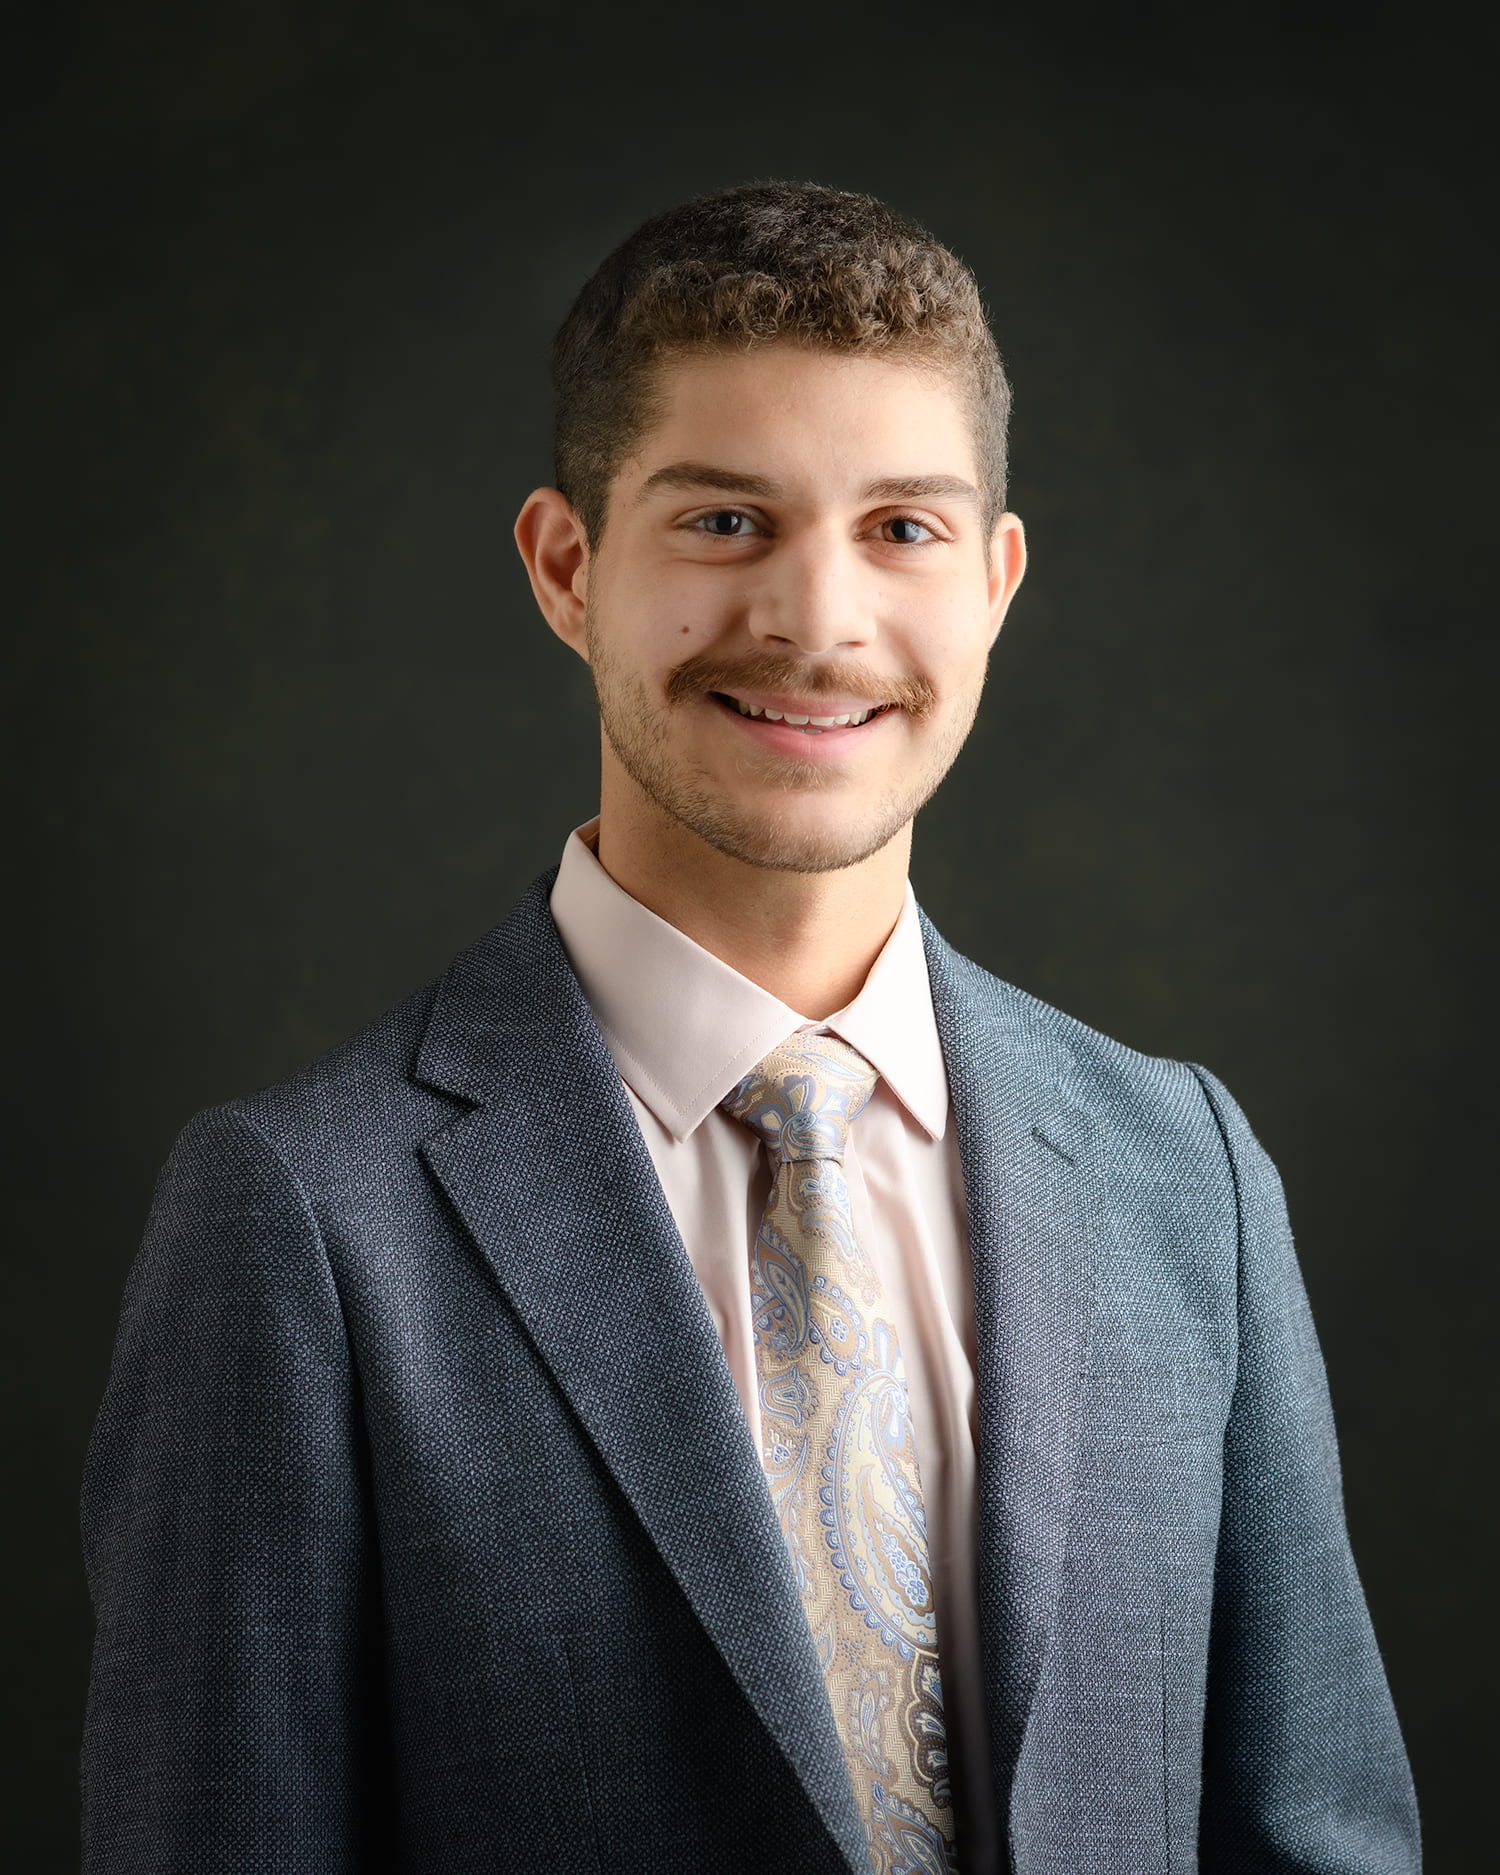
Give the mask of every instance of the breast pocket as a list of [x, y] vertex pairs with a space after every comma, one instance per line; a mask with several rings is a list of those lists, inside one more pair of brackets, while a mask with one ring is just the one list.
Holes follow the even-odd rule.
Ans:
[[1091, 1557], [1102, 1570], [1128, 1568], [1132, 1579], [1143, 1585], [1194, 1580], [1212, 1566], [1221, 1502], [1224, 1429], [1228, 1410], [1229, 1376], [1223, 1363], [1197, 1360], [1176, 1365], [1093, 1370], [1086, 1378], [1081, 1415], [1070, 1552], [1081, 1566]]
[[1082, 1447], [1103, 1450], [1142, 1449], [1222, 1437], [1228, 1409], [1228, 1371], [1225, 1362], [1198, 1357], [1181, 1363], [1095, 1368], [1085, 1378]]

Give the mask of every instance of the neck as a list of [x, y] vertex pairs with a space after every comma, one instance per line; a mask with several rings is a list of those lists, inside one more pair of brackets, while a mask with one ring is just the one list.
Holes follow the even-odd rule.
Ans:
[[809, 1020], [823, 1021], [855, 999], [902, 912], [910, 851], [910, 822], [883, 849], [853, 866], [828, 872], [792, 873], [749, 864], [716, 850], [676, 821], [631, 800], [612, 799], [607, 787], [601, 807], [596, 853], [603, 868], [631, 897]]

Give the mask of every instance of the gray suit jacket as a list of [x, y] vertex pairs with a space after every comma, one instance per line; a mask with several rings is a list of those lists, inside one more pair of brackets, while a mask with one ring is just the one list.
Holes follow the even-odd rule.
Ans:
[[[440, 978], [286, 1081], [194, 1116], [161, 1174], [87, 1465], [83, 1530], [98, 1631], [83, 1761], [89, 1875], [283, 1872], [865, 1872], [866, 1852], [784, 1545], [721, 1348], [620, 1081], [557, 937], [546, 902], [555, 868]], [[994, 1788], [1016, 1872], [1318, 1871], [1320, 1875], [1408, 1875], [1419, 1866], [1414, 1804], [1399, 1735], [1346, 1539], [1324, 1377], [1274, 1170], [1223, 1087], [1201, 1069], [1133, 1053], [996, 979], [950, 948], [921, 921], [965, 1172], [977, 1313], [981, 1621]]]

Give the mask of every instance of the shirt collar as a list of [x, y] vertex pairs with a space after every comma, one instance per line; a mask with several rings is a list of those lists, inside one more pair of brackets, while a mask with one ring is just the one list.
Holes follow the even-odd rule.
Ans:
[[561, 940], [623, 1079], [676, 1140], [684, 1140], [768, 1051], [796, 1030], [833, 1032], [862, 1052], [929, 1136], [940, 1139], [946, 1130], [949, 1095], [913, 890], [908, 879], [901, 914], [854, 1000], [821, 1023], [805, 1018], [631, 897], [607, 873], [593, 852], [597, 816], [569, 834], [549, 903]]

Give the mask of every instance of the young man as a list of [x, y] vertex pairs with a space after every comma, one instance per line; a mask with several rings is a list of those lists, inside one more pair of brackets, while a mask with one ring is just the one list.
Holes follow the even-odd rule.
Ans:
[[194, 1117], [160, 1180], [88, 1466], [84, 1527], [99, 1629], [83, 1768], [89, 1871], [716, 1871], [1278, 1871], [1402, 1875], [1419, 1867], [1415, 1813], [1402, 1747], [1346, 1539], [1328, 1398], [1275, 1173], [1225, 1089], [1203, 1069], [1135, 1054], [997, 980], [945, 945], [906, 882], [913, 821], [963, 746], [1025, 551], [1004, 497], [1007, 388], [972, 278], [947, 250], [879, 203], [815, 186], [763, 184], [697, 200], [646, 223], [587, 283], [556, 344], [557, 484], [529, 497], [515, 533], [547, 623], [592, 669], [603, 724], [601, 806], [505, 921], [373, 1026], [280, 1084]]

